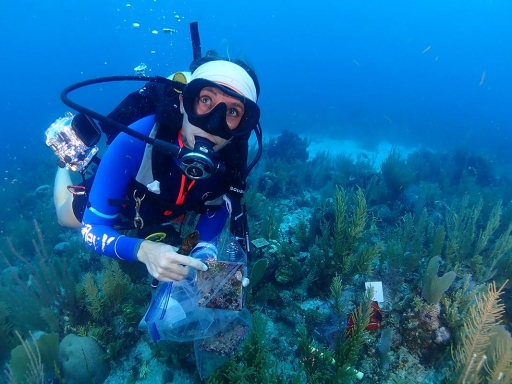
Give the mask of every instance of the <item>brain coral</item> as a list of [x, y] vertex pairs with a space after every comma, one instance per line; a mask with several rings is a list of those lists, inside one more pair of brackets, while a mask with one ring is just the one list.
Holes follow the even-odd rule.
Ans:
[[110, 367], [108, 362], [103, 358], [104, 352], [100, 345], [91, 337], [81, 337], [74, 334], [68, 334], [61, 342], [59, 348], [59, 362], [61, 365], [66, 384], [80, 384], [89, 383], [100, 384], [104, 383], [110, 372]]

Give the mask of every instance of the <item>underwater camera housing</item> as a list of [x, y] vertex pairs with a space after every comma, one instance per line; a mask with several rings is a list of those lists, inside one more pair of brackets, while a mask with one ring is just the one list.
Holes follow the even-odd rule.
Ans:
[[59, 118], [45, 131], [46, 139], [46, 145], [51, 148], [58, 157], [58, 166], [70, 170], [82, 173], [84, 172], [99, 149], [96, 145], [101, 137], [101, 132], [95, 123], [85, 115], [81, 114], [74, 115], [68, 112], [65, 116]]

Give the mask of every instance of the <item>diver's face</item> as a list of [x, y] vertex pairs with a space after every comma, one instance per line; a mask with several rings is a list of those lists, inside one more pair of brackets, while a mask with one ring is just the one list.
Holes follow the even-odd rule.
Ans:
[[[182, 136], [184, 144], [188, 149], [193, 149], [195, 145], [195, 136], [204, 137], [216, 145], [213, 147], [214, 151], [218, 151], [224, 147], [230, 141], [215, 135], [209, 133], [200, 128], [195, 126], [188, 121], [187, 115], [183, 107], [182, 97], [180, 95], [180, 99], [181, 111], [184, 117], [182, 124]], [[196, 114], [197, 113], [198, 106], [196, 106]], [[207, 102], [207, 100], [203, 100], [203, 102]], [[203, 109], [207, 106], [202, 106]]]
[[239, 100], [226, 94], [219, 89], [214, 87], [204, 87], [200, 92], [196, 100], [195, 111], [197, 115], [203, 115], [208, 113], [214, 109], [219, 103], [225, 103], [227, 107], [226, 114], [226, 122], [230, 130], [235, 129], [239, 124], [245, 111], [244, 104]]

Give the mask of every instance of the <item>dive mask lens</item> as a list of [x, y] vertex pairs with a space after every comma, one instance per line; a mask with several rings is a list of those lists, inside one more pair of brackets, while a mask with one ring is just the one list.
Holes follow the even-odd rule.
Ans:
[[[189, 121], [193, 125], [211, 134], [228, 140], [232, 137], [241, 136], [247, 134], [259, 123], [260, 111], [257, 104], [241, 95], [226, 87], [211, 81], [204, 79], [194, 79], [187, 85], [183, 91], [183, 105]], [[213, 108], [210, 112], [202, 115], [197, 114], [196, 106], [200, 93], [206, 87], [211, 87], [216, 88], [225, 94], [239, 100], [244, 106], [244, 113], [237, 127], [231, 130], [227, 123], [227, 107], [225, 103], [220, 103]]]
[[217, 154], [213, 151], [214, 143], [202, 137], [195, 136], [195, 143], [194, 150], [181, 158], [180, 164], [180, 168], [188, 178], [195, 180], [205, 179], [210, 177], [214, 173], [215, 173], [218, 167], [212, 159], [217, 159]]

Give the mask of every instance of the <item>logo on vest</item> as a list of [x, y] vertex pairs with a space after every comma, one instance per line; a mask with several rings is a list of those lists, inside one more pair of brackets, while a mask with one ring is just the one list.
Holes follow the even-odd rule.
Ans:
[[244, 194], [246, 192], [243, 190], [239, 189], [232, 186], [230, 186], [229, 190], [230, 188], [230, 190], [240, 194]]

